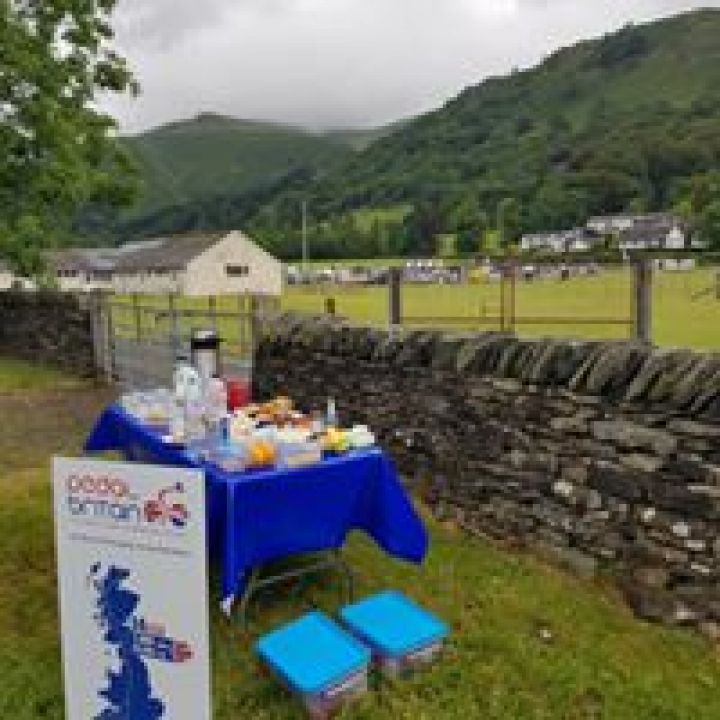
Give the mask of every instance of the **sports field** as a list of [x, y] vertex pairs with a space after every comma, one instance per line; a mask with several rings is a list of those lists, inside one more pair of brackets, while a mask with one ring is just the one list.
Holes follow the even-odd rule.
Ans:
[[[632, 330], [628, 324], [604, 322], [597, 324], [594, 320], [612, 320], [627, 321], [631, 315], [631, 275], [628, 270], [612, 269], [595, 276], [575, 278], [568, 281], [552, 280], [520, 281], [517, 286], [516, 302], [517, 332], [521, 335], [550, 335], [583, 338], [628, 338]], [[720, 349], [720, 299], [716, 298], [714, 283], [716, 268], [703, 268], [688, 272], [659, 272], [655, 273], [653, 298], [654, 342], [662, 346], [684, 346], [705, 349]], [[463, 285], [404, 285], [402, 293], [404, 318], [407, 324], [454, 327], [458, 329], [498, 329], [496, 318], [500, 312], [500, 284], [484, 281], [477, 284]], [[287, 288], [282, 300], [283, 309], [322, 313], [326, 298], [335, 298], [337, 313], [360, 321], [382, 324], [387, 322], [388, 291], [382, 287], [346, 287], [332, 286], [304, 287], [295, 286]], [[524, 322], [523, 318], [555, 318], [553, 322]]]

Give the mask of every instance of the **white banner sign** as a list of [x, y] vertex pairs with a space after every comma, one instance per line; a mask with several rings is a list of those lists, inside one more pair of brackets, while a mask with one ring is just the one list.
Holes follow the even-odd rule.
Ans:
[[133, 464], [55, 458], [54, 465], [54, 490], [63, 655], [65, 678], [67, 720], [210, 720], [207, 586], [204, 481], [201, 471]]

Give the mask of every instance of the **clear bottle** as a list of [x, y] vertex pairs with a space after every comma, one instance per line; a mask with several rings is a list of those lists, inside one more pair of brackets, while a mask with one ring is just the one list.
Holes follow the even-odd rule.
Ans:
[[338, 418], [336, 404], [334, 398], [329, 398], [327, 404], [326, 417], [325, 419], [327, 428], [338, 428]]
[[183, 402], [176, 400], [171, 405], [170, 415], [169, 432], [173, 440], [178, 441], [183, 441], [186, 437], [186, 417], [185, 406]]
[[213, 377], [208, 381], [206, 399], [206, 411], [209, 430], [213, 444], [223, 444], [226, 438], [225, 433], [225, 423], [227, 416], [227, 389], [223, 380], [217, 377]]

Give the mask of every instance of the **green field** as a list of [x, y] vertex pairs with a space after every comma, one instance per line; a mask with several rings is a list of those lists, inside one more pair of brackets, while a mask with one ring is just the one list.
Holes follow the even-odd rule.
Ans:
[[[609, 270], [596, 277], [577, 278], [569, 281], [545, 280], [518, 284], [516, 300], [517, 330], [519, 335], [540, 336], [549, 335], [582, 338], [621, 338], [630, 336], [630, 327], [623, 325], [587, 323], [592, 318], [627, 320], [631, 315], [631, 278], [629, 270]], [[662, 346], [685, 346], [703, 349], [720, 349], [720, 302], [712, 291], [695, 300], [695, 294], [713, 288], [715, 268], [704, 268], [687, 273], [661, 272], [654, 276], [654, 342]], [[497, 322], [491, 319], [500, 313], [500, 285], [483, 281], [479, 284], [434, 286], [407, 285], [403, 287], [404, 314], [409, 324], [452, 327], [459, 329], [498, 329]], [[294, 287], [288, 287], [282, 299], [283, 309], [315, 313], [323, 311], [325, 298], [335, 297], [338, 313], [359, 321], [382, 324], [387, 322], [387, 289], [379, 287], [340, 288], [336, 287]], [[523, 323], [522, 318], [544, 319], [549, 317], [568, 319], [567, 322]]]
[[[652, 626], [635, 620], [606, 582], [574, 579], [552, 569], [532, 556], [509, 552], [486, 541], [470, 538], [454, 527], [428, 521], [432, 536], [430, 556], [421, 569], [391, 560], [366, 539], [353, 536], [346, 553], [357, 575], [359, 595], [390, 587], [400, 589], [437, 612], [452, 625], [452, 638], [444, 657], [429, 670], [405, 681], [374, 683], [374, 691], [341, 715], [346, 720], [475, 720], [714, 720], [720, 716], [720, 666], [715, 648], [689, 631]], [[59, 375], [53, 371], [26, 369], [0, 359], [0, 415], [4, 418], [0, 447], [4, 471], [0, 477], [0, 531], [4, 540], [0, 564], [0, 717], [16, 720], [63, 720], [63, 706], [49, 465], [52, 454], [77, 454], [95, 416], [109, 399], [107, 393], [70, 382], [58, 391]], [[226, 620], [218, 610], [218, 578], [214, 568], [211, 583], [211, 643], [214, 717], [218, 720], [302, 720], [299, 705], [258, 665], [250, 647], [259, 634], [307, 610], [313, 604], [333, 613], [340, 598], [330, 575], [305, 588], [284, 588], [257, 601], [248, 634]], [[30, 376], [38, 382], [28, 387]]]

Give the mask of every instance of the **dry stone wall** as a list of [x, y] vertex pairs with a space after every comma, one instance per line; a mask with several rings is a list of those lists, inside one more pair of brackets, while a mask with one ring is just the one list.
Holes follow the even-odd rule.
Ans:
[[255, 391], [259, 397], [285, 392], [309, 408], [328, 396], [336, 397], [341, 418], [369, 424], [438, 517], [455, 519], [467, 529], [537, 550], [580, 574], [609, 573], [617, 579], [633, 609], [642, 617], [671, 623], [694, 624], [711, 636], [720, 636], [720, 357], [681, 350], [659, 350], [629, 342], [574, 342], [563, 340], [529, 340], [498, 333], [455, 335], [426, 331], [396, 333], [354, 326], [339, 320], [283, 315], [268, 322], [258, 346], [255, 365]]
[[95, 372], [95, 355], [93, 335], [93, 317], [89, 299], [83, 299], [66, 293], [8, 291], [0, 293], [0, 354], [32, 362], [51, 365], [90, 378]]

